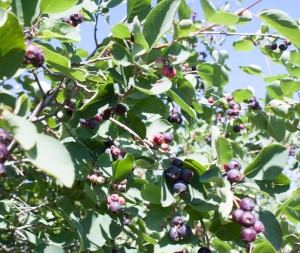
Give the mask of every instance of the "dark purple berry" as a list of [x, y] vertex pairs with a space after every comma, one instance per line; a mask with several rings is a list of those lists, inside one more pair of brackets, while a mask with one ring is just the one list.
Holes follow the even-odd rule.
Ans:
[[115, 111], [116, 115], [123, 116], [124, 116], [127, 110], [126, 106], [125, 106], [122, 104], [117, 104], [116, 109], [115, 107]]
[[183, 161], [177, 158], [174, 158], [172, 161], [172, 165], [177, 166], [175, 167], [181, 168], [183, 165]]
[[109, 119], [111, 115], [111, 109], [105, 109], [102, 114], [102, 118], [105, 120], [109, 120]]
[[229, 161], [227, 165], [230, 171], [232, 169], [236, 169], [240, 170], [241, 169], [241, 165], [237, 160], [233, 159]]
[[231, 95], [227, 95], [226, 98], [227, 102], [229, 102], [233, 100], [235, 98]]
[[70, 16], [70, 20], [74, 23], [81, 24], [83, 21], [83, 15], [79, 13], [75, 13], [77, 14], [73, 14]]
[[234, 127], [233, 125], [233, 131], [237, 133], [241, 131], [241, 129], [239, 125], [235, 125]]
[[258, 109], [259, 105], [259, 102], [258, 101], [254, 101], [250, 103], [250, 108], [254, 110], [257, 109]]
[[164, 142], [169, 143], [173, 141], [174, 137], [172, 133], [168, 133], [166, 132], [162, 134], [164, 135], [163, 136]]
[[203, 247], [199, 249], [198, 252], [199, 253], [211, 253], [211, 250], [210, 249], [206, 247]]
[[233, 100], [230, 100], [228, 103], [229, 108], [233, 109], [236, 104]]
[[249, 99], [249, 103], [250, 103], [258, 100], [255, 98], [257, 97], [253, 96]]
[[239, 222], [242, 226], [247, 227], [251, 227], [255, 223], [256, 219], [255, 215], [252, 212], [248, 211], [244, 211], [240, 218]]
[[247, 243], [255, 241], [256, 237], [257, 234], [253, 228], [244, 228], [241, 232], [241, 237], [243, 241]]
[[237, 209], [233, 210], [231, 214], [232, 216], [232, 218], [234, 221], [239, 223], [240, 221], [240, 219], [242, 215], [244, 212], [242, 209]]
[[168, 65], [165, 65], [162, 70], [162, 74], [167, 77], [170, 78], [171, 78], [175, 77], [176, 73], [176, 69], [172, 66]]
[[178, 229], [176, 227], [172, 227], [169, 231], [168, 234], [169, 238], [173, 241], [178, 241], [180, 240], [180, 236], [178, 232]]
[[178, 118], [179, 118], [178, 114], [172, 114], [168, 117], [168, 121], [171, 123], [177, 123], [178, 122]]
[[180, 178], [187, 183], [190, 183], [192, 181], [194, 174], [192, 170], [188, 169], [182, 169], [180, 174]]
[[287, 45], [285, 44], [281, 44], [280, 43], [279, 48], [281, 51], [285, 51], [287, 49]]
[[122, 205], [118, 202], [116, 202], [112, 201], [109, 205], [109, 209], [112, 213], [116, 214], [117, 213], [122, 209]]
[[26, 49], [24, 58], [23, 62], [25, 65], [30, 64], [31, 64], [36, 67], [41, 67], [44, 63], [45, 60], [43, 52], [41, 49], [33, 45], [29, 44]]
[[181, 180], [178, 180], [174, 182], [173, 189], [175, 193], [182, 194], [186, 193], [187, 189], [187, 183], [185, 181]]
[[237, 182], [241, 182], [243, 178], [243, 176], [239, 170], [235, 169], [232, 169], [227, 172], [227, 177], [228, 181], [232, 182], [230, 183]]
[[234, 109], [228, 109], [227, 112], [228, 115], [231, 116], [238, 116], [239, 115], [239, 111]]
[[92, 129], [94, 129], [98, 127], [99, 123], [99, 121], [95, 119], [91, 119], [87, 121], [87, 126], [91, 128]]
[[131, 220], [127, 218], [125, 218], [123, 222], [124, 222], [124, 225], [129, 226], [131, 225]]
[[184, 222], [184, 218], [181, 216], [175, 216], [172, 221], [172, 225], [176, 225], [177, 227], [177, 225], [181, 226]]
[[180, 178], [181, 170], [177, 167], [173, 165], [173, 166], [168, 167], [165, 172], [165, 175], [169, 180], [174, 181], [179, 179]]
[[178, 234], [182, 237], [187, 237], [192, 235], [192, 231], [191, 227], [185, 224], [184, 224], [178, 228]]
[[257, 222], [256, 220], [253, 226], [253, 229], [257, 232], [255, 233], [260, 233], [265, 231], [265, 227], [263, 223], [261, 221], [257, 220]]
[[255, 202], [252, 198], [248, 197], [244, 197], [243, 200], [242, 198], [239, 204], [241, 209], [245, 211], [251, 211], [253, 210], [255, 206]]
[[277, 43], [272, 43], [270, 46], [270, 47], [272, 50], [276, 50], [277, 48]]
[[81, 119], [80, 117], [79, 122], [82, 126], [87, 126], [88, 124], [87, 125], [87, 120], [86, 120], [82, 118]]
[[7, 151], [7, 146], [5, 144], [1, 143], [0, 144], [0, 162], [4, 162], [7, 158], [9, 154], [8, 149]]
[[0, 163], [0, 177], [5, 177], [7, 175], [5, 165], [2, 163]]

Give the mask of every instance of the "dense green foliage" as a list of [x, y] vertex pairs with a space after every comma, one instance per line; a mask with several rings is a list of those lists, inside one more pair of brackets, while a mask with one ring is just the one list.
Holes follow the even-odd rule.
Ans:
[[[299, 22], [280, 10], [265, 9], [256, 14], [263, 24], [257, 34], [238, 34], [235, 29], [252, 21], [252, 14], [245, 8], [234, 12], [229, 10], [229, 5], [215, 7], [210, 0], [200, 0], [205, 17], [200, 21], [185, 0], [127, 0], [127, 18], [111, 27], [111, 33], [101, 42], [97, 41], [97, 23], [100, 16], [117, 15], [114, 8], [125, 1], [119, 0], [0, 0], [0, 216], [0, 252], [83, 252], [165, 253], [178, 252], [232, 252], [274, 253], [300, 252], [300, 185], [296, 174], [299, 170], [300, 153], [297, 148], [300, 144], [299, 134], [300, 103], [295, 94], [300, 91], [300, 35]], [[265, 77], [259, 65], [239, 66], [245, 73], [263, 78], [266, 85], [266, 98], [257, 98], [251, 89], [238, 89], [230, 94], [226, 91], [230, 69], [226, 61], [230, 57], [222, 46], [228, 35], [236, 35], [232, 48], [237, 51], [250, 51], [257, 47], [269, 60], [285, 67], [288, 73]], [[79, 26], [84, 22], [95, 24], [95, 31], [89, 35], [95, 45], [91, 55], [86, 49], [75, 47], [80, 40]], [[199, 52], [198, 44], [207, 50]], [[239, 214], [230, 215], [237, 208]]]

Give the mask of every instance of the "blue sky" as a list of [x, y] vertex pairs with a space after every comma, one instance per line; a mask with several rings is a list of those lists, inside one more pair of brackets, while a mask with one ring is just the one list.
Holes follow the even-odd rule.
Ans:
[[[262, 78], [246, 74], [239, 69], [239, 66], [247, 66], [251, 64], [255, 64], [260, 66], [266, 76], [269, 76], [269, 72], [266, 59], [259, 49], [255, 47], [252, 52], [238, 52], [233, 50], [232, 43], [240, 37], [238, 36], [230, 36], [220, 49], [228, 50], [229, 58], [226, 62], [231, 68], [231, 72], [229, 73], [230, 83], [225, 88], [226, 91], [230, 92], [236, 89], [243, 88], [250, 86], [254, 88], [256, 96], [261, 97], [265, 95], [265, 84]], [[253, 22], [250, 23], [244, 26], [238, 26], [238, 32], [251, 32], [255, 33], [261, 26], [261, 20], [254, 15], [261, 9], [279, 9], [288, 13], [291, 17], [295, 19], [299, 18], [299, 0], [279, 1], [281, 0], [264, 0], [249, 10], [253, 14]], [[84, 23], [79, 27], [82, 40], [78, 45], [78, 47], [83, 48], [90, 52], [95, 48], [93, 33], [93, 24]], [[121, 21], [126, 16], [126, 3], [124, 3], [110, 10], [110, 26]], [[233, 12], [240, 8], [244, 8], [255, 2], [255, 0], [243, 0], [241, 6], [235, 0], [221, 1], [211, 0], [215, 6], [223, 6], [227, 1], [230, 5], [230, 10]], [[103, 38], [107, 37], [110, 32], [110, 28], [104, 18], [100, 17], [98, 25], [98, 40], [101, 42]], [[189, 4], [198, 14], [197, 19], [204, 19], [203, 14], [201, 11], [200, 0], [190, 0]], [[286, 73], [286, 71], [281, 65], [275, 64], [269, 61], [269, 64], [272, 75]], [[220, 37], [225, 35], [216, 35]]]

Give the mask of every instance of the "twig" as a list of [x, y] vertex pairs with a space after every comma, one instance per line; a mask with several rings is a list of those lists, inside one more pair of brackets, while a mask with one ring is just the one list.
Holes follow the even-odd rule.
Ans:
[[43, 89], [41, 85], [38, 77], [37, 72], [35, 69], [32, 73], [33, 73], [34, 77], [35, 80], [39, 87], [40, 91], [41, 92], [43, 97], [45, 97], [45, 94]]
[[90, 90], [85, 86], [80, 84], [75, 80], [73, 80], [74, 84], [78, 87], [82, 88], [83, 89], [87, 92], [91, 93], [95, 93], [97, 91]]
[[205, 224], [202, 218], [200, 218], [200, 222], [202, 227], [202, 229], [205, 239], [206, 243], [206, 247], [209, 248], [210, 244], [210, 240], [207, 234], [207, 232]]

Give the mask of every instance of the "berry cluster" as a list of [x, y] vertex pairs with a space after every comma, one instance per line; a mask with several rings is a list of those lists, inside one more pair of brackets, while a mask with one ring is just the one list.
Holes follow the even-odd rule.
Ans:
[[240, 204], [240, 209], [236, 209], [232, 211], [232, 219], [236, 222], [240, 224], [244, 227], [241, 232], [241, 237], [243, 241], [247, 243], [252, 242], [256, 239], [257, 234], [262, 232], [266, 230], [263, 223], [257, 219], [256, 215], [252, 212], [254, 210], [255, 204], [254, 200], [249, 197], [245, 197], [240, 201], [239, 206]]
[[185, 224], [184, 223], [184, 218], [181, 216], [175, 216], [172, 221], [172, 226], [168, 233], [169, 238], [174, 241], [178, 241], [192, 235], [192, 231], [191, 227]]
[[126, 106], [120, 103], [118, 104], [117, 104], [115, 108], [110, 108], [106, 109], [100, 114], [104, 120], [109, 120], [109, 119], [112, 115], [113, 114], [120, 116], [124, 116], [127, 110]]
[[243, 181], [243, 176], [240, 170], [241, 170], [241, 165], [237, 160], [233, 159], [229, 161], [228, 164], [224, 164], [224, 168], [227, 173], [227, 180], [231, 183], [238, 183], [242, 181]]
[[155, 64], [158, 69], [162, 69], [162, 75], [163, 75], [169, 78], [172, 78], [176, 76], [176, 69], [172, 66], [162, 57], [157, 57], [159, 58], [156, 58]]
[[0, 129], [0, 176], [6, 176], [6, 171], [4, 163], [8, 157], [9, 155], [9, 153], [7, 147], [8, 142], [11, 140], [11, 136], [5, 129], [1, 128]]
[[150, 139], [154, 144], [158, 145], [161, 149], [165, 151], [169, 149], [169, 143], [171, 143], [172, 142], [174, 137], [172, 133], [164, 132], [166, 133], [160, 134], [162, 133], [157, 133], [153, 134], [151, 138]]
[[249, 105], [250, 109], [255, 110], [259, 108], [259, 103], [256, 98], [255, 96], [254, 96], [250, 98], [249, 101]]
[[127, 183], [127, 179], [125, 179], [119, 183], [115, 182], [114, 185], [114, 189], [121, 192], [125, 192], [126, 191]]
[[82, 118], [79, 119], [80, 124], [85, 127], [89, 127], [89, 128], [93, 129], [97, 128], [99, 124], [102, 120], [102, 115], [97, 115], [92, 118], [87, 120]]
[[173, 108], [171, 114], [168, 118], [167, 120], [171, 123], [176, 123], [180, 124], [182, 123], [182, 119], [178, 112], [177, 108]]
[[126, 212], [124, 212], [123, 221], [124, 225], [129, 226], [131, 225], [131, 221], [128, 217], [128, 213]]
[[198, 253], [211, 253], [211, 250], [209, 248], [205, 247], [201, 247], [198, 251]]
[[125, 152], [118, 147], [114, 145], [113, 144], [110, 148], [110, 152], [113, 157], [118, 159], [118, 160], [123, 158], [125, 154]]
[[273, 43], [268, 45], [269, 48], [273, 50], [276, 50], [278, 47], [280, 50], [281, 51], [285, 51], [288, 47], [289, 46], [291, 45], [291, 42], [287, 40], [286, 40], [278, 46], [277, 43]]
[[173, 182], [173, 190], [175, 193], [182, 194], [186, 193], [188, 185], [192, 180], [194, 175], [193, 171], [189, 169], [185, 168], [182, 168], [183, 164], [182, 160], [176, 158], [172, 161], [172, 165], [166, 169], [165, 174], [166, 178], [171, 181]]
[[39, 48], [31, 44], [27, 44], [27, 45], [24, 58], [23, 60], [23, 64], [26, 65], [31, 64], [35, 67], [41, 67], [44, 63], [45, 59], [43, 51]]
[[116, 214], [123, 209], [124, 209], [123, 206], [125, 204], [125, 200], [122, 196], [121, 198], [118, 194], [112, 194], [111, 196], [107, 198], [107, 202], [109, 206], [109, 210], [113, 213]]
[[96, 173], [90, 174], [87, 175], [87, 179], [91, 181], [94, 184], [103, 184], [105, 181], [105, 177], [102, 177], [104, 176], [100, 174], [102, 173], [97, 172]]
[[83, 22], [83, 15], [79, 13], [75, 13], [77, 14], [73, 14], [71, 15], [67, 18], [62, 19], [62, 21], [67, 23], [73, 26], [74, 27], [76, 27]]
[[227, 110], [227, 114], [230, 116], [239, 116], [241, 108], [240, 104], [235, 102], [234, 99], [234, 97], [230, 95], [228, 95], [227, 94], [226, 99], [228, 103], [229, 109]]

